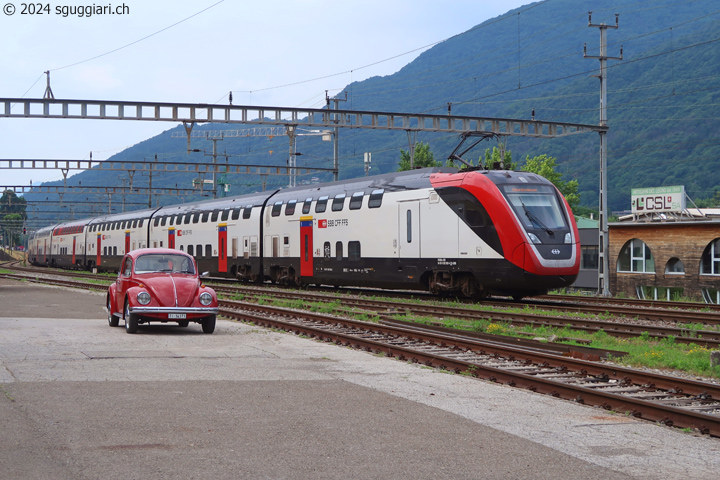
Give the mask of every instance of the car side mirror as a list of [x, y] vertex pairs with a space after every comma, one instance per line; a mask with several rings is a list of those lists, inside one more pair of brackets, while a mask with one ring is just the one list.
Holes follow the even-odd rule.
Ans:
[[205, 272], [204, 272], [199, 276], [201, 277], [205, 277], [209, 276], [209, 273], [211, 272], [207, 271]]

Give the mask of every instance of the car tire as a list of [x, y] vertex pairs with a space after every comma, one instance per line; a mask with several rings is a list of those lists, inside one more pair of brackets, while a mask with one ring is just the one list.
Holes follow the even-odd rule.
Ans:
[[129, 305], [126, 301], [124, 312], [125, 324], [126, 332], [130, 334], [136, 333], [138, 328], [138, 319], [137, 315], [129, 312]]
[[207, 334], [211, 334], [214, 332], [216, 321], [216, 315], [212, 315], [207, 317], [202, 320], [202, 328], [203, 332]]
[[112, 313], [111, 306], [109, 299], [108, 299], [107, 303], [108, 317], [108, 322], [110, 327], [117, 327], [119, 324], [119, 317], [118, 317]]

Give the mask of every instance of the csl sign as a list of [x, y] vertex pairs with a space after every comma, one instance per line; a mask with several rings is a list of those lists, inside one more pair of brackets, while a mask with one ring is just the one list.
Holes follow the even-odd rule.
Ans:
[[670, 212], [682, 212], [686, 208], [684, 186], [670, 186], [666, 187], [662, 187], [635, 189], [631, 189], [632, 209], [632, 214]]

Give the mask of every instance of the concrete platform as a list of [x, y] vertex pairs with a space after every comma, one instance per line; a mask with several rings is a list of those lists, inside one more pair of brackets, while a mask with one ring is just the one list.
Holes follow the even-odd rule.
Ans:
[[290, 335], [227, 321], [219, 321], [214, 335], [203, 335], [198, 324], [183, 329], [173, 325], [141, 326], [136, 336], [107, 325], [103, 294], [0, 280], [0, 479], [94, 479], [380, 478], [576, 479], [581, 478], [714, 478], [720, 470], [720, 442], [593, 408]]

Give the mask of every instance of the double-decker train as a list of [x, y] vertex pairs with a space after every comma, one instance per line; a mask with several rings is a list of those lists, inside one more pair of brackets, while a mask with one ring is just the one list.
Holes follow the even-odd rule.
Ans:
[[481, 297], [491, 293], [519, 298], [545, 293], [550, 289], [572, 285], [579, 271], [580, 251], [578, 231], [571, 210], [562, 195], [547, 179], [532, 173], [503, 170], [463, 170], [436, 168], [403, 172], [148, 209], [67, 222], [40, 229], [31, 235], [28, 246], [30, 262], [37, 265], [116, 272], [125, 253], [138, 248], [161, 247], [178, 249], [194, 256], [201, 271], [245, 281], [302, 285], [315, 284], [427, 290], [434, 293]]

